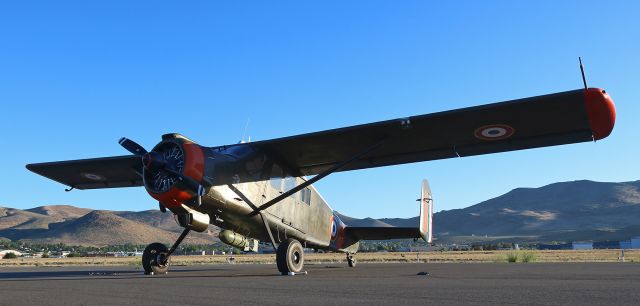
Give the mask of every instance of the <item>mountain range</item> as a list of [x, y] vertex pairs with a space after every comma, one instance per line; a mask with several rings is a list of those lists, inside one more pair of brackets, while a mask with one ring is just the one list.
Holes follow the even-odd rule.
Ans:
[[[538, 188], [518, 188], [498, 197], [461, 209], [441, 211], [434, 214], [434, 235], [438, 243], [493, 241], [528, 241], [532, 242], [602, 240], [620, 240], [640, 236], [640, 181], [613, 183], [581, 180], [577, 181], [556, 183]], [[0, 207], [0, 238], [38, 242], [96, 246], [131, 243], [144, 244], [156, 241], [168, 243], [173, 242], [182, 230], [175, 222], [172, 214], [153, 210], [135, 212], [94, 210], [66, 205], [51, 205], [24, 210]], [[419, 217], [407, 218], [361, 219], [340, 215], [342, 221], [351, 226], [417, 226]], [[207, 233], [191, 233], [186, 240], [186, 244], [210, 244], [217, 240], [218, 227], [212, 226]], [[436, 196], [435, 202], [436, 208], [438, 204]]]
[[[137, 212], [94, 210], [66, 205], [51, 205], [38, 207], [26, 210], [0, 207], [0, 237], [12, 240], [18, 240], [30, 242], [55, 243], [63, 243], [69, 245], [103, 246], [107, 245], [136, 244], [147, 244], [157, 241], [167, 243], [171, 243], [176, 240], [182, 230], [174, 220], [173, 214], [169, 213], [164, 214], [159, 211], [151, 210]], [[188, 244], [210, 244], [217, 240], [217, 228], [213, 227], [206, 233], [191, 233], [184, 241]]]
[[[623, 240], [640, 235], [640, 181], [615, 183], [580, 180], [576, 181], [555, 183], [538, 188], [518, 188], [502, 195], [462, 209], [445, 210], [434, 214], [433, 221], [434, 237], [440, 242], [510, 241], [529, 241], [533, 242], [607, 240]], [[411, 218], [357, 219], [346, 217], [341, 217], [346, 224], [353, 226], [415, 226], [419, 222], [417, 217]], [[437, 209], [438, 201], [436, 192], [435, 204]]]

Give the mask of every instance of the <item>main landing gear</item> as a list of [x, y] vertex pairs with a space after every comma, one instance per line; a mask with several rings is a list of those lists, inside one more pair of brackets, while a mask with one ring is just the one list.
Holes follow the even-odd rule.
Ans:
[[145, 274], [149, 275], [166, 274], [168, 270], [170, 261], [170, 257], [190, 231], [189, 227], [185, 229], [170, 249], [168, 249], [164, 244], [156, 242], [148, 245], [143, 252], [142, 263], [145, 273]]
[[297, 273], [301, 272], [304, 264], [304, 251], [302, 246], [300, 242], [295, 239], [290, 238], [284, 242], [279, 244], [276, 251], [276, 261], [278, 269], [281, 273], [281, 274], [286, 275], [292, 273]]

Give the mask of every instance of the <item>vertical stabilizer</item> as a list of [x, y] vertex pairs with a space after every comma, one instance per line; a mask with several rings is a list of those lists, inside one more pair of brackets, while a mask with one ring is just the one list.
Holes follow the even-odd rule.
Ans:
[[432, 236], [433, 204], [433, 195], [430, 188], [428, 181], [424, 179], [421, 186], [420, 209], [420, 223], [419, 227], [421, 236], [427, 243], [432, 243]]

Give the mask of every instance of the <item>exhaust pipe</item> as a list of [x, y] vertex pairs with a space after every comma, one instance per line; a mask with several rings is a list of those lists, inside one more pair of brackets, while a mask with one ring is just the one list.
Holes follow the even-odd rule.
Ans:
[[178, 214], [177, 216], [178, 222], [182, 227], [187, 228], [199, 232], [203, 232], [207, 230], [210, 223], [210, 215], [199, 212], [183, 204], [181, 205], [187, 212], [183, 214]]

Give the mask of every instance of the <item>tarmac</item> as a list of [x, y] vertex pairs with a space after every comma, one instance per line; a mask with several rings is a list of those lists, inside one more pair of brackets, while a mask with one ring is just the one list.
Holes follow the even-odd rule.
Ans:
[[303, 305], [314, 304], [331, 305], [360, 304], [415, 305], [419, 304], [494, 305], [564, 305], [568, 304], [619, 305], [638, 305], [640, 301], [640, 263], [497, 263], [463, 264], [459, 263], [371, 263], [349, 268], [344, 264], [306, 264], [307, 275], [283, 276], [278, 274], [275, 264], [234, 264], [173, 267], [167, 275], [145, 276], [138, 266], [20, 267], [0, 267], [0, 305], [6, 305], [152, 305], [254, 304]]

